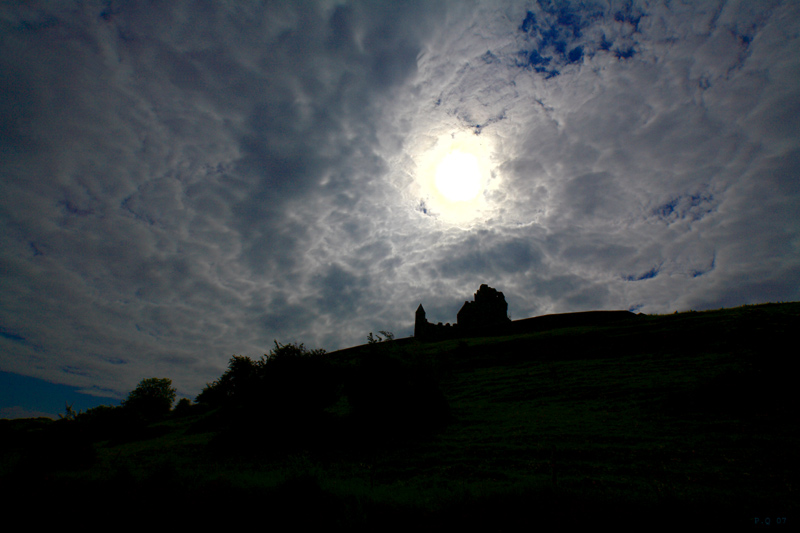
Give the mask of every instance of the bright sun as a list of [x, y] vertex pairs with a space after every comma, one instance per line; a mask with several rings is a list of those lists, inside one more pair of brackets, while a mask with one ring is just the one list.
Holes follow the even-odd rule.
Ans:
[[442, 135], [437, 138], [428, 138], [429, 145], [420, 147], [419, 155], [415, 157], [417, 164], [416, 181], [428, 211], [447, 221], [459, 224], [468, 223], [481, 216], [487, 206], [483, 194], [489, 184], [489, 179], [491, 174], [489, 141], [483, 136], [479, 137], [469, 132]]
[[444, 157], [436, 167], [435, 184], [439, 192], [447, 199], [452, 202], [460, 202], [473, 200], [481, 191], [481, 173], [477, 158], [473, 154], [455, 150]]

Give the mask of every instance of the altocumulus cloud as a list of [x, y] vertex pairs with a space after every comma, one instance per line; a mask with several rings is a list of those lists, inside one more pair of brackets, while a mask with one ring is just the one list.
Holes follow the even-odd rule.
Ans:
[[[800, 195], [800, 40], [800, 6], [795, 2], [423, 2], [144, 3], [114, 2], [6, 3], [0, 10], [0, 270], [0, 369], [80, 387], [90, 394], [120, 397], [145, 376], [170, 376], [184, 395], [192, 396], [221, 373], [231, 353], [259, 356], [276, 340], [334, 349], [363, 342], [367, 332], [383, 329], [410, 335], [414, 308], [424, 300], [432, 320], [452, 321], [460, 303], [484, 282], [506, 292], [514, 318], [589, 309], [634, 309], [652, 313], [798, 299]], [[489, 170], [474, 210], [454, 221], [430, 193], [424, 160], [446, 139], [481, 145]]]

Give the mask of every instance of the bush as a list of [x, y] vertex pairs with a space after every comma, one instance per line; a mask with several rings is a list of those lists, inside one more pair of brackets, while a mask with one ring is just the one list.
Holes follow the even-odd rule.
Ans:
[[275, 341], [275, 348], [259, 360], [254, 361], [248, 357], [233, 355], [230, 360], [227, 371], [217, 380], [207, 385], [197, 398], [197, 402], [213, 407], [263, 407], [281, 405], [281, 411], [291, 412], [317, 410], [335, 401], [336, 384], [331, 378], [330, 368], [324, 357], [325, 350], [308, 350], [301, 344], [280, 344]]
[[320, 414], [324, 408], [335, 402], [338, 396], [338, 381], [326, 358], [324, 350], [308, 350], [301, 344], [280, 345], [276, 342], [275, 347], [263, 361], [263, 382], [268, 404], [279, 408], [274, 414], [279, 418], [295, 418], [300, 417], [306, 419]]
[[275, 341], [275, 348], [259, 360], [254, 361], [247, 357], [233, 356], [225, 373], [216, 381], [206, 386], [197, 398], [197, 402], [212, 408], [220, 408], [224, 415], [218, 418], [218, 423], [228, 428], [227, 435], [220, 438], [232, 444], [245, 440], [260, 441], [260, 445], [289, 447], [308, 444], [323, 430], [324, 409], [336, 401], [339, 395], [339, 385], [337, 376], [325, 356], [325, 350], [309, 350], [302, 344], [280, 344]]
[[219, 379], [207, 385], [196, 398], [196, 402], [214, 408], [226, 406], [243, 405], [252, 401], [252, 397], [257, 391], [257, 384], [263, 365], [263, 361], [255, 362], [248, 357], [233, 355], [229, 361], [228, 368]]

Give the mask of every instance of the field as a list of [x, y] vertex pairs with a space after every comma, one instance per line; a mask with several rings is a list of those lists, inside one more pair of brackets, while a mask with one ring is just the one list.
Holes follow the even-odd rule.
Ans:
[[[219, 420], [228, 415], [194, 406], [187, 412], [115, 438], [76, 436], [68, 424], [38, 420], [2, 421], [3, 452], [0, 473], [4, 488], [13, 488], [19, 505], [72, 506], [75, 498], [110, 515], [136, 508], [140, 518], [155, 510], [180, 514], [182, 522], [234, 521], [250, 515], [343, 529], [395, 529], [421, 524], [445, 527], [481, 527], [496, 531], [594, 524], [635, 529], [700, 522], [714, 526], [790, 526], [797, 517], [797, 452], [800, 443], [791, 348], [800, 313], [798, 302], [646, 317], [616, 325], [560, 329], [524, 335], [428, 343], [382, 343], [328, 355], [345, 372], [377, 357], [402, 361], [435, 380], [449, 407], [447, 415], [425, 416], [425, 406], [414, 408], [413, 388], [404, 391], [412, 418], [396, 418], [397, 408], [372, 424], [356, 420], [344, 394], [311, 427], [270, 425], [271, 418], [252, 416], [233, 426]], [[306, 440], [286, 434], [296, 429]], [[414, 416], [427, 422], [416, 428]]]

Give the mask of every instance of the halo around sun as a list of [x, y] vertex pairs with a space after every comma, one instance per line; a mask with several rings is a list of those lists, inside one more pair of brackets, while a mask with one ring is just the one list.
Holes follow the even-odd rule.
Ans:
[[435, 178], [435, 185], [438, 191], [450, 202], [460, 202], [473, 200], [481, 191], [481, 177], [479, 164], [476, 156], [471, 153], [454, 150], [442, 158], [436, 167]]
[[487, 206], [483, 194], [487, 189], [491, 172], [489, 148], [485, 139], [468, 132], [461, 132], [454, 134], [447, 134], [431, 140], [431, 144], [423, 148], [417, 158], [416, 181], [425, 204], [434, 213], [446, 221], [456, 223], [466, 223], [478, 218]]

